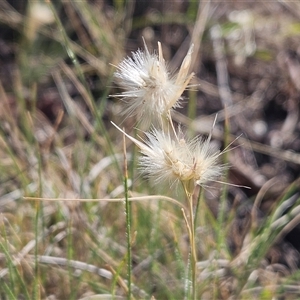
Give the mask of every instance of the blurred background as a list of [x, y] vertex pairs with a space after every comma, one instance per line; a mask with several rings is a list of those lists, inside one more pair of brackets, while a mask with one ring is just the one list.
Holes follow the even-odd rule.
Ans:
[[[143, 39], [151, 52], [157, 51], [157, 41], [161, 42], [165, 60], [174, 72], [178, 69], [191, 43], [195, 44], [192, 71], [196, 73], [191, 86], [185, 93], [182, 108], [174, 113], [174, 120], [183, 126], [191, 136], [209, 134], [216, 114], [217, 120], [213, 133], [214, 143], [222, 149], [231, 141], [233, 150], [229, 152], [228, 161], [231, 166], [228, 176], [228, 183], [249, 186], [250, 190], [228, 186], [226, 202], [228, 212], [234, 212], [228, 228], [228, 245], [233, 256], [238, 254], [249, 226], [249, 221], [255, 199], [261, 197], [257, 213], [259, 222], [265, 217], [278, 201], [293, 186], [292, 194], [298, 194], [300, 169], [300, 124], [299, 120], [300, 76], [300, 3], [296, 1], [192, 1], [183, 0], [153, 1], [139, 0], [39, 1], [1, 0], [0, 5], [0, 135], [0, 197], [1, 225], [6, 233], [2, 240], [1, 268], [6, 269], [18, 265], [13, 256], [23, 252], [18, 272], [10, 280], [5, 272], [0, 277], [11, 288], [2, 290], [5, 296], [9, 290], [16, 290], [15, 295], [30, 295], [36, 292], [42, 299], [83, 299], [100, 291], [122, 290], [115, 281], [113, 287], [105, 280], [92, 279], [69, 269], [67, 261], [53, 264], [45, 259], [50, 255], [103, 266], [107, 264], [121, 272], [125, 252], [124, 217], [122, 203], [38, 203], [22, 200], [23, 196], [58, 198], [107, 198], [122, 197], [122, 140], [109, 121], [122, 122], [129, 132], [134, 129], [135, 120], [120, 118], [121, 103], [108, 95], [120, 92], [113, 80], [114, 67], [133, 51], [144, 48]], [[174, 229], [186, 244], [178, 212], [166, 219], [152, 215], [153, 209], [163, 215], [167, 209], [162, 205], [145, 204], [134, 209], [134, 215], [142, 216], [132, 226], [139, 229], [136, 239], [134, 263], [139, 293], [145, 292], [160, 299], [175, 299], [181, 288], [170, 287], [170, 282], [177, 282], [182, 274], [170, 275], [166, 265], [177, 270], [172, 264], [176, 257], [176, 247], [170, 246], [175, 240], [171, 229], [160, 231], [164, 223], [174, 221], [180, 229]], [[296, 224], [269, 253], [267, 261], [284, 265], [288, 272], [297, 270], [300, 263], [299, 229]], [[220, 184], [212, 184], [213, 192], [205, 191], [205, 199], [211, 215], [208, 219], [217, 216], [221, 194]], [[153, 192], [131, 164], [131, 190], [139, 194]], [[155, 249], [161, 239], [166, 253]], [[209, 254], [214, 246], [208, 242], [211, 248], [202, 251]], [[220, 292], [220, 297], [226, 299], [226, 292]], [[148, 224], [158, 223], [150, 230]], [[137, 149], [133, 149], [131, 155], [135, 157]], [[41, 266], [35, 267], [39, 258]], [[230, 133], [226, 133], [225, 122]]]

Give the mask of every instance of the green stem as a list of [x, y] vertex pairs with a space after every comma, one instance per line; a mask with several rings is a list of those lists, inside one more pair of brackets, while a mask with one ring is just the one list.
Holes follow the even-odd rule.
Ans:
[[36, 207], [35, 226], [35, 246], [34, 250], [35, 262], [35, 278], [33, 294], [33, 299], [38, 299], [38, 276], [39, 272], [38, 253], [38, 242], [39, 226], [40, 209], [41, 203], [36, 203]]
[[125, 135], [123, 135], [124, 141], [124, 184], [125, 202], [126, 222], [127, 245], [127, 257], [128, 261], [127, 266], [128, 284], [128, 288], [127, 299], [130, 300], [132, 295], [131, 286], [131, 278], [132, 262], [131, 247], [132, 243], [131, 238], [131, 202], [129, 201], [128, 188], [128, 174], [127, 165], [126, 152]]
[[184, 189], [187, 197], [189, 214], [189, 219], [185, 219], [188, 231], [190, 241], [191, 263], [191, 271], [192, 293], [192, 299], [195, 300], [197, 299], [196, 282], [196, 274], [197, 269], [196, 265], [197, 261], [196, 247], [195, 238], [195, 225], [194, 221], [195, 215], [194, 217], [193, 200], [193, 193], [189, 192], [188, 188], [190, 185], [189, 181], [185, 183], [183, 183]]
[[190, 220], [191, 234], [190, 238], [191, 256], [191, 261], [192, 281], [192, 299], [195, 300], [196, 300], [196, 268], [197, 258], [195, 240], [195, 229], [194, 220], [193, 203], [192, 194], [189, 200], [189, 208]]
[[195, 228], [197, 226], [198, 218], [198, 214], [200, 206], [201, 203], [203, 199], [203, 195], [201, 187], [200, 186], [199, 191], [197, 201], [194, 214], [194, 224]]

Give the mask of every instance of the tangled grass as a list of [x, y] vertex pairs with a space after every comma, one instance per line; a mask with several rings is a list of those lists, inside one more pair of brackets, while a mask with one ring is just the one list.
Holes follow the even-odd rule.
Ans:
[[[253, 59], [266, 64], [271, 54], [264, 49], [275, 47], [266, 36], [259, 45], [261, 49], [254, 49], [254, 34], [259, 44], [261, 21], [259, 11], [224, 4], [229, 13], [226, 22], [212, 17], [212, 11], [221, 12], [213, 3], [201, 4], [190, 2], [188, 9], [178, 8], [170, 0], [171, 10], [160, 6], [138, 17], [139, 3], [116, 1], [112, 6], [103, 2], [66, 1], [52, 2], [48, 0], [39, 4], [30, 0], [25, 7], [13, 7], [8, 0], [0, 3], [1, 28], [13, 34], [15, 39], [4, 38], [6, 48], [1, 50], [0, 96], [2, 100], [0, 138], [0, 210], [0, 294], [1, 299], [269, 299], [277, 298], [295, 299], [299, 297], [299, 253], [296, 245], [287, 242], [286, 236], [299, 225], [299, 156], [297, 152], [274, 146], [275, 138], [270, 134], [270, 144], [262, 144], [255, 130], [264, 130], [262, 122], [248, 126], [251, 119], [261, 102], [263, 90], [267, 89], [266, 74], [247, 101], [240, 100], [240, 91], [232, 92], [228, 80], [228, 71], [222, 42], [226, 41], [227, 50], [237, 64]], [[162, 52], [171, 70], [179, 70], [181, 77], [170, 105], [161, 111], [165, 114], [162, 126], [170, 135], [160, 157], [156, 147], [161, 138], [156, 134], [147, 133], [149, 140], [143, 143], [143, 132], [137, 132], [135, 115], [120, 119], [119, 114], [124, 108], [121, 103], [107, 95], [119, 93], [113, 83], [115, 67], [127, 56], [124, 49], [137, 50], [134, 37], [143, 35], [150, 50], [157, 44], [156, 30], [164, 42], [154, 58], [162, 62]], [[220, 162], [207, 165], [220, 168], [207, 179], [223, 177], [219, 180], [227, 183], [201, 181], [202, 174], [198, 169], [199, 140], [192, 140], [199, 132], [224, 150], [229, 145], [243, 144], [231, 151], [215, 152]], [[286, 173], [267, 177], [259, 165], [255, 171], [253, 150], [266, 155], [275, 164], [291, 164], [296, 175], [285, 181]], [[200, 77], [201, 53], [214, 53], [216, 66], [215, 85]], [[280, 132], [282, 141], [292, 146], [298, 129], [295, 109], [287, 111], [288, 119]], [[297, 26], [283, 14], [278, 26], [291, 26], [290, 38], [297, 40]], [[182, 62], [192, 42], [194, 51], [187, 70]], [[171, 182], [161, 172], [156, 157], [173, 175]], [[129, 138], [124, 141], [121, 134], [110, 122], [123, 125]], [[181, 100], [183, 108], [175, 112], [171, 108], [178, 108], [177, 102], [187, 85], [192, 85]], [[144, 173], [154, 179], [154, 186], [137, 171], [140, 159]], [[176, 130], [178, 122], [188, 130], [185, 137]], [[237, 138], [241, 131], [246, 132], [249, 139]], [[138, 151], [140, 147], [147, 158], [139, 158]], [[276, 37], [280, 45], [283, 38], [280, 30]], [[248, 15], [240, 21], [238, 11]], [[174, 176], [183, 186], [172, 184]], [[235, 39], [234, 30], [241, 34], [242, 38]], [[216, 112], [219, 117], [212, 132]], [[251, 186], [251, 193], [241, 186]], [[175, 55], [170, 55], [173, 48], [178, 50]], [[234, 166], [228, 172], [224, 165]], [[257, 17], [254, 27], [251, 16]], [[241, 156], [250, 164], [241, 163]], [[192, 71], [196, 75], [190, 83]]]

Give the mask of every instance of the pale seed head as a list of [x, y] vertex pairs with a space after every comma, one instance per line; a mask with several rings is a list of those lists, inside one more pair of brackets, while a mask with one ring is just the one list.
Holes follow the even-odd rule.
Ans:
[[185, 58], [177, 75], [172, 76], [167, 66], [163, 57], [161, 44], [158, 42], [158, 54], [149, 52], [145, 44], [145, 51], [139, 50], [132, 53], [132, 57], [125, 58], [117, 67], [115, 74], [116, 80], [124, 92], [112, 96], [121, 98], [125, 104], [122, 114], [125, 116], [136, 116], [138, 120], [147, 125], [153, 124], [157, 125], [161, 125], [161, 118], [166, 117], [171, 109], [180, 106], [181, 95], [188, 85], [193, 75], [188, 73], [190, 66], [193, 46], [191, 46]]
[[141, 142], [128, 135], [115, 125], [121, 131], [135, 143], [139, 147], [142, 155], [139, 160], [140, 171], [156, 183], [167, 182], [171, 185], [181, 182], [187, 186], [204, 185], [210, 181], [214, 181], [222, 175], [227, 166], [219, 163], [219, 159], [222, 152], [213, 148], [210, 143], [210, 137], [205, 140], [198, 137], [192, 140], [187, 140], [183, 138], [173, 137], [170, 133], [154, 129], [146, 133], [147, 141]]

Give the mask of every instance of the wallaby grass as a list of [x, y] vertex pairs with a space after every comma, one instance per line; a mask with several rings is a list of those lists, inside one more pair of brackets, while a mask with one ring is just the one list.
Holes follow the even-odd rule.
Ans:
[[[24, 15], [18, 12], [4, 0], [1, 5], [1, 26], [13, 29], [18, 38], [14, 42], [16, 59], [8, 79], [0, 77], [0, 97], [2, 101], [0, 131], [0, 209], [0, 299], [143, 299], [191, 299], [188, 287], [189, 240], [180, 208], [165, 200], [128, 201], [110, 202], [109, 199], [144, 196], [162, 194], [183, 202], [185, 192], [164, 186], [151, 187], [138, 173], [136, 164], [137, 148], [126, 139], [128, 178], [124, 183], [123, 139], [108, 120], [120, 123], [116, 112], [119, 104], [107, 99], [113, 86], [112, 77], [114, 66], [125, 56], [126, 42], [130, 32], [149, 25], [159, 26], [171, 22], [189, 25], [199, 22], [195, 13], [196, 2], [191, 2], [187, 14], [142, 20], [132, 16], [132, 2], [117, 1], [106, 12], [85, 1], [41, 2], [56, 16], [51, 23], [36, 25], [30, 7], [37, 3], [30, 0]], [[196, 228], [197, 270], [197, 298], [202, 299], [278, 299], [296, 299], [300, 296], [298, 268], [271, 262], [265, 258], [273, 245], [280, 242], [286, 233], [299, 224], [299, 178], [276, 198], [267, 218], [260, 217], [257, 211], [264, 196], [268, 191], [267, 182], [251, 200], [251, 209], [244, 219], [247, 226], [235, 227], [237, 208], [229, 206], [227, 185], [216, 184], [210, 192], [221, 200], [218, 213], [208, 202], [210, 186], [193, 200], [197, 208]], [[196, 116], [196, 92], [189, 91], [188, 116], [193, 120]], [[233, 237], [243, 236], [234, 256], [228, 246], [228, 240]], [[41, 108], [46, 100], [50, 101], [51, 116], [46, 117]], [[196, 124], [186, 127], [194, 137]], [[31, 201], [22, 197], [44, 198], [44, 201]], [[132, 128], [133, 121], [125, 120], [123, 125]], [[225, 146], [230, 143], [229, 131], [225, 136]], [[96, 199], [84, 202], [73, 199]], [[87, 78], [98, 78], [91, 84]], [[51, 198], [67, 200], [50, 201]], [[225, 175], [223, 181], [230, 181]]]

